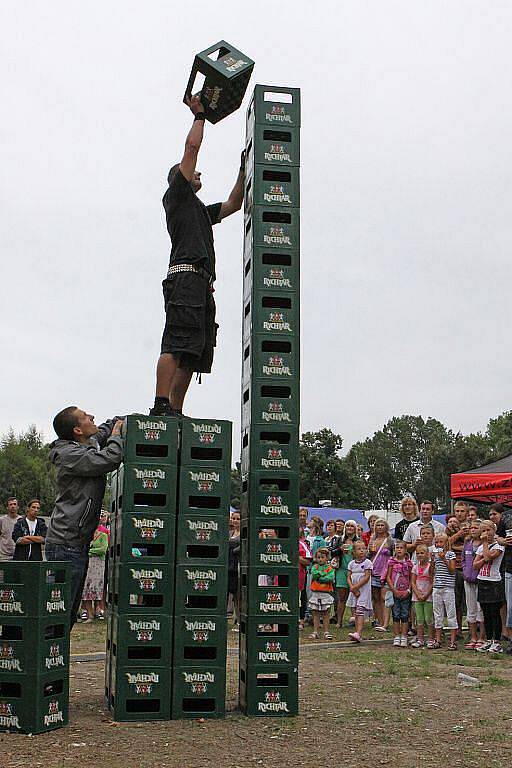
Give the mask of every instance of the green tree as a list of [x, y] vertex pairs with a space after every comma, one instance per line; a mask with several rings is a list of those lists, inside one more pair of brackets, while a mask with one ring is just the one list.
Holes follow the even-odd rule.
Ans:
[[333, 506], [353, 506], [358, 496], [357, 478], [352, 474], [350, 466], [340, 455], [343, 443], [342, 437], [334, 433], [329, 428], [324, 428], [316, 432], [307, 432], [303, 434], [300, 443], [300, 504], [307, 506], [318, 506], [319, 499], [331, 499]]
[[490, 419], [486, 431], [486, 437], [489, 447], [489, 454], [488, 459], [492, 460], [501, 458], [512, 453], [512, 411], [507, 411], [496, 418]]
[[240, 462], [236, 462], [235, 467], [231, 469], [231, 506], [239, 510], [240, 509], [241, 487], [241, 466]]
[[49, 446], [45, 445], [41, 435], [34, 426], [30, 426], [26, 432], [16, 435], [11, 429], [0, 441], [0, 500], [4, 504], [9, 496], [17, 496], [22, 510], [31, 498], [40, 498], [43, 514], [49, 514], [53, 505], [55, 494], [55, 477], [53, 468], [49, 461]]

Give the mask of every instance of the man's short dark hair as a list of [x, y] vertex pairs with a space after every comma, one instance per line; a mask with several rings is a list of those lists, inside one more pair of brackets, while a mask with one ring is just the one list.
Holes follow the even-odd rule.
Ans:
[[74, 440], [74, 428], [78, 425], [78, 421], [76, 413], [78, 409], [77, 406], [69, 406], [58, 413], [53, 420], [53, 427], [57, 435], [61, 439], [70, 440]]
[[505, 510], [504, 506], [500, 503], [493, 503], [489, 508], [489, 512], [493, 511], [497, 512], [502, 515], [504, 514]]
[[434, 502], [430, 500], [426, 499], [428, 500], [422, 500], [420, 506], [423, 505], [430, 505], [434, 514], [436, 507]]
[[9, 504], [11, 501], [15, 501], [17, 502], [18, 500], [16, 496], [11, 496], [7, 498], [7, 502], [5, 503]]

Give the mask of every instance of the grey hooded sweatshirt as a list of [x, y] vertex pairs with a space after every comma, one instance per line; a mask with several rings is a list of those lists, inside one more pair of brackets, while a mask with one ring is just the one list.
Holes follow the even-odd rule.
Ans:
[[99, 426], [99, 431], [92, 439], [91, 444], [83, 444], [70, 440], [58, 439], [51, 446], [50, 459], [56, 468], [58, 494], [52, 512], [45, 543], [64, 545], [73, 548], [82, 548], [89, 545], [98, 524], [106, 483], [106, 475], [118, 467], [123, 457], [123, 441], [121, 437], [110, 437], [114, 421], [108, 421]]

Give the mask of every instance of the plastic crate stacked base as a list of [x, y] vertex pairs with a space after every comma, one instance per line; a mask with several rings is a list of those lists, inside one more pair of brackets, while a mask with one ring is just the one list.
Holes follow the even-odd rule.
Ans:
[[42, 733], [68, 724], [69, 682], [70, 581], [69, 563], [56, 562], [9, 562], [0, 562], [0, 731]]
[[241, 594], [240, 669], [240, 706], [247, 715], [292, 715], [298, 712], [298, 545], [297, 519], [299, 500], [299, 367], [300, 315], [299, 300], [300, 208], [299, 171], [300, 93], [298, 89], [257, 85], [247, 115], [243, 315], [242, 406]]
[[107, 656], [105, 672], [105, 701], [116, 721], [170, 719], [173, 611], [179, 423], [175, 418], [158, 418], [135, 414], [127, 417], [125, 440], [125, 462], [112, 477], [112, 504], [111, 538], [109, 554], [108, 594]]
[[177, 526], [172, 715], [173, 719], [192, 717], [222, 717], [225, 713], [226, 680], [228, 527], [230, 500], [232, 422], [188, 418], [183, 420], [181, 436], [179, 497]]

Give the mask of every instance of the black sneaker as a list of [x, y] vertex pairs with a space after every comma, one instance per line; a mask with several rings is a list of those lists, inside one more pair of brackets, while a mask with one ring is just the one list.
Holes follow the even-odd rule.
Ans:
[[152, 407], [149, 411], [149, 416], [161, 417], [165, 417], [172, 416], [176, 415], [176, 413], [168, 401], [164, 404], [159, 404]]

